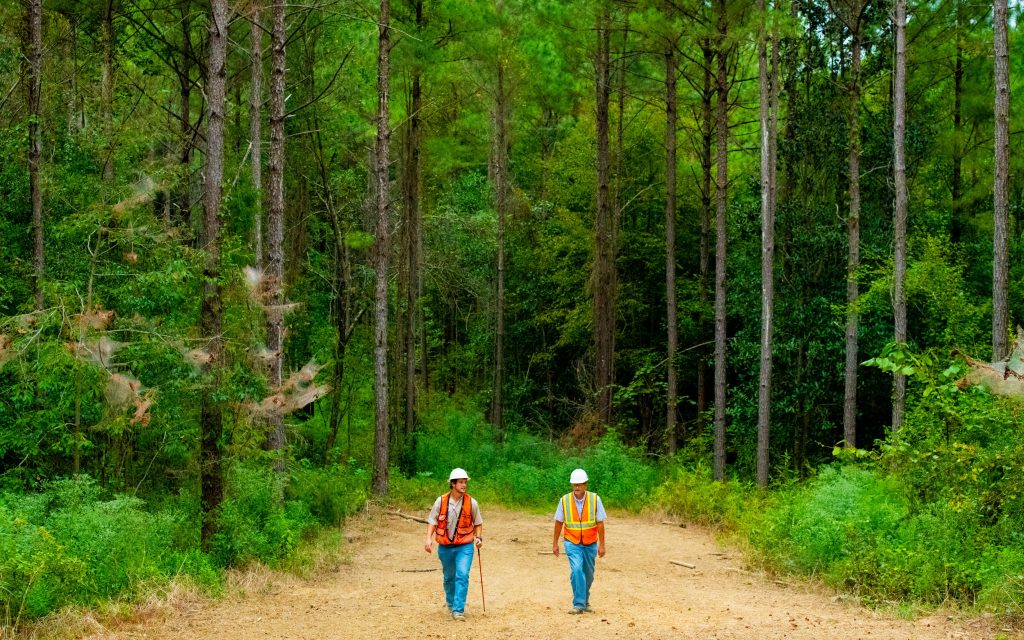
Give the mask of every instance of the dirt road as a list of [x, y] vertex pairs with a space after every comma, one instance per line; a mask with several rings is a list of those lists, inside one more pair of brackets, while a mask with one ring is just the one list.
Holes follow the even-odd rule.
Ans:
[[[103, 638], [169, 640], [445, 638], [499, 639], [626, 638], [745, 639], [910, 639], [995, 638], [998, 631], [982, 620], [959, 622], [942, 613], [912, 622], [884, 615], [838, 599], [816, 587], [782, 584], [743, 570], [738, 553], [719, 547], [705, 531], [667, 526], [654, 519], [611, 515], [607, 524], [608, 554], [599, 561], [590, 601], [595, 612], [577, 616], [567, 614], [570, 606], [567, 560], [550, 555], [552, 528], [550, 517], [483, 507], [485, 544], [482, 551], [487, 611], [482, 612], [478, 568], [474, 562], [465, 622], [454, 622], [445, 612], [438, 559], [423, 552], [424, 525], [379, 511], [352, 519], [346, 528], [352, 558], [334, 573], [309, 581], [281, 578], [266, 594], [205, 605], [104, 634]], [[672, 565], [670, 559], [693, 563], [696, 569]]]

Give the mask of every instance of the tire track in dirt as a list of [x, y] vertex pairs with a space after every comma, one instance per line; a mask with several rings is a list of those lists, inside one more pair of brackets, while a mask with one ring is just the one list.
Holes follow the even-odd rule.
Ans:
[[[958, 622], [944, 613], [909, 622], [836, 599], [815, 585], [781, 583], [743, 570], [738, 552], [720, 547], [701, 529], [666, 526], [651, 518], [611, 514], [607, 523], [607, 556], [599, 560], [590, 602], [595, 612], [577, 616], [567, 615], [571, 600], [566, 557], [550, 555], [551, 517], [482, 506], [485, 542], [482, 552], [487, 610], [481, 611], [479, 568], [474, 561], [465, 622], [455, 622], [446, 614], [438, 560], [422, 550], [426, 526], [376, 509], [349, 520], [345, 532], [352, 557], [335, 572], [306, 582], [293, 578], [277, 578], [267, 593], [205, 604], [94, 637], [122, 640], [372, 639], [376, 638], [543, 639], [667, 638], [735, 640], [818, 639], [924, 640], [994, 638], [997, 632], [985, 618]], [[696, 570], [671, 564], [670, 559], [696, 564]]]

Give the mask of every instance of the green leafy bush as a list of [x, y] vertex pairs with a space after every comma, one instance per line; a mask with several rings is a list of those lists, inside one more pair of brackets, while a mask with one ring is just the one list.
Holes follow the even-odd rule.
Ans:
[[261, 561], [272, 564], [285, 557], [296, 548], [303, 534], [315, 526], [316, 520], [307, 504], [299, 500], [284, 500], [284, 491], [288, 478], [271, 470], [235, 464], [227, 472], [226, 494], [218, 516], [219, 529], [212, 540], [211, 553], [220, 566], [229, 566]]
[[68, 604], [93, 605], [105, 599], [136, 596], [139, 585], [181, 574], [194, 576], [201, 584], [211, 584], [217, 580], [207, 560], [188, 551], [193, 541], [182, 535], [184, 521], [192, 522], [189, 514], [171, 504], [165, 510], [146, 510], [144, 501], [123, 494], [108, 497], [88, 475], [71, 479], [51, 482], [40, 494], [28, 495], [3, 494], [0, 498], [0, 607], [8, 624], [15, 625], [19, 619], [39, 617]]
[[654, 492], [654, 502], [670, 512], [693, 522], [708, 526], [718, 526], [731, 529], [738, 526], [749, 503], [754, 499], [750, 489], [733, 478], [723, 483], [714, 481], [710, 468], [699, 463], [694, 469], [679, 467], [672, 469], [668, 478]]

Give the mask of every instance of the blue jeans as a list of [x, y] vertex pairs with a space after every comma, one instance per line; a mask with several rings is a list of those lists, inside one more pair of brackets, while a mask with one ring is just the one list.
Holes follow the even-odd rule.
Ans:
[[570, 580], [573, 592], [573, 608], [584, 608], [588, 606], [590, 589], [594, 579], [594, 574], [598, 548], [598, 542], [587, 545], [576, 544], [564, 539], [564, 551], [569, 561], [570, 571]]
[[474, 543], [468, 543], [460, 545], [438, 545], [438, 555], [443, 569], [444, 587], [447, 606], [452, 613], [463, 613], [468, 590], [470, 571], [474, 555]]

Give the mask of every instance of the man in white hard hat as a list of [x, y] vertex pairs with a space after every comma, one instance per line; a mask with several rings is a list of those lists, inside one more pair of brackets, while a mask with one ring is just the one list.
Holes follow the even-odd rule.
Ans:
[[589, 596], [594, 577], [596, 558], [605, 556], [605, 526], [606, 514], [600, 498], [597, 494], [587, 491], [588, 476], [583, 469], [575, 469], [570, 476], [571, 492], [563, 496], [558, 503], [554, 517], [554, 535], [552, 551], [557, 558], [559, 551], [559, 536], [563, 534], [565, 553], [570, 565], [570, 581], [573, 592], [573, 604], [569, 614], [580, 614], [590, 611]]
[[482, 545], [482, 519], [477, 501], [466, 493], [469, 476], [463, 468], [454, 468], [449, 477], [450, 491], [436, 499], [427, 520], [428, 524], [424, 550], [432, 554], [434, 540], [438, 543], [437, 553], [442, 566], [446, 604], [454, 620], [465, 621], [464, 611], [469, 582], [469, 576], [475, 548]]

